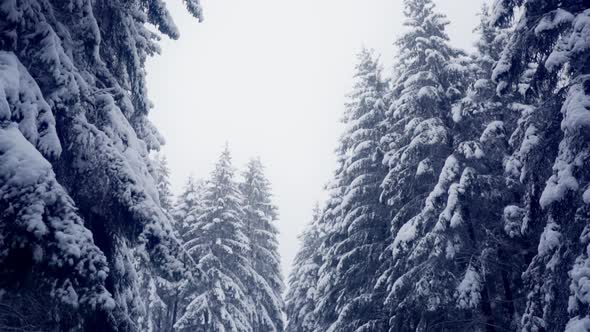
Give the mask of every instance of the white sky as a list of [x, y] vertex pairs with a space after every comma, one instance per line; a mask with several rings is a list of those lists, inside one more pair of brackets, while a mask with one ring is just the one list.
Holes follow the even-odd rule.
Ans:
[[[173, 191], [178, 194], [190, 173], [200, 178], [208, 176], [226, 141], [230, 144], [235, 166], [241, 169], [250, 156], [260, 156], [266, 168], [279, 209], [280, 249], [284, 275], [288, 275], [291, 263], [299, 245], [297, 237], [309, 221], [314, 203], [324, 197], [323, 186], [329, 180], [335, 165], [334, 151], [341, 129], [339, 122], [343, 110], [344, 96], [350, 89], [355, 55], [362, 45], [380, 52], [386, 70], [390, 70], [394, 52], [393, 42], [402, 29], [402, 0], [202, 0], [206, 20], [200, 24], [186, 13], [180, 0], [172, 0], [168, 4], [181, 33], [178, 42], [165, 39], [161, 42], [163, 54], [148, 62], [148, 92], [156, 107], [150, 116], [168, 142], [163, 150], [169, 161]], [[448, 31], [455, 46], [470, 50], [475, 39], [472, 31], [479, 21], [476, 15], [484, 0], [435, 0], [441, 13], [446, 14], [451, 21]]]

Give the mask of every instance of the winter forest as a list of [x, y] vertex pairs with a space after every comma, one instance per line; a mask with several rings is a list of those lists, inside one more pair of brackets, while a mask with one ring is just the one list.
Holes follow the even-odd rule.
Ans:
[[[519, 331], [534, 332], [590, 332], [590, 2], [586, 0], [487, 0], [479, 12], [475, 49], [466, 51], [454, 46], [447, 30], [450, 22], [433, 0], [402, 0], [404, 30], [388, 37], [395, 46], [393, 65], [385, 67], [379, 54], [368, 47], [357, 53], [352, 86], [341, 109], [342, 130], [335, 152], [336, 167], [325, 185], [326, 198], [310, 208], [291, 271], [284, 277], [278, 248], [280, 216], [264, 159], [254, 156], [245, 164], [233, 162], [232, 143], [220, 148], [208, 177], [187, 177], [180, 193], [174, 193], [170, 182], [171, 170], [162, 149], [165, 139], [148, 116], [154, 107], [147, 90], [147, 60], [161, 53], [161, 38], [179, 39], [180, 33], [164, 0], [0, 0], [0, 331], [225, 332]], [[184, 9], [199, 22], [208, 8], [197, 0], [183, 0]]]

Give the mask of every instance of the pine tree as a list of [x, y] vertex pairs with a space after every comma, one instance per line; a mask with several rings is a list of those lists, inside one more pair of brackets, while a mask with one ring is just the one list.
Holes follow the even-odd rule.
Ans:
[[317, 317], [314, 312], [317, 302], [317, 292], [318, 272], [323, 259], [319, 250], [323, 236], [319, 223], [322, 212], [317, 204], [313, 211], [312, 221], [307, 226], [305, 230], [299, 237], [301, 242], [301, 246], [294, 260], [293, 269], [289, 277], [289, 290], [286, 296], [286, 312], [288, 321], [285, 332], [310, 332], [315, 331], [317, 324]]
[[163, 154], [155, 154], [152, 159], [153, 166], [154, 178], [158, 192], [158, 194], [160, 205], [166, 212], [171, 213], [173, 208], [173, 196], [169, 176], [170, 178], [170, 171], [167, 160], [166, 156]]
[[[26, 295], [30, 293], [43, 300], [44, 316], [50, 325], [63, 330], [74, 328], [107, 331], [135, 331], [141, 303], [131, 249], [138, 247], [144, 248], [154, 269], [168, 278], [179, 278], [184, 269], [177, 257], [180, 253], [167, 217], [160, 208], [153, 179], [148, 170], [148, 152], [159, 147], [161, 138], [147, 116], [151, 105], [146, 96], [144, 63], [148, 57], [158, 52], [158, 35], [146, 26], [151, 23], [163, 34], [176, 38], [178, 34], [162, 0], [130, 1], [122, 7], [120, 1], [102, 1], [50, 2], [41, 0], [5, 1], [0, 8], [1, 85], [0, 102], [1, 133], [4, 141], [1, 155], [8, 159], [1, 164], [2, 249], [0, 271], [8, 271], [1, 288], [7, 292], [1, 302], [20, 311], [19, 315], [35, 322], [36, 317], [28, 317]], [[185, 0], [188, 10], [199, 17], [201, 10], [197, 0]]]
[[249, 259], [250, 247], [245, 233], [243, 199], [235, 180], [229, 149], [226, 147], [219, 159], [208, 183], [203, 202], [204, 208], [185, 235], [187, 239], [184, 246], [190, 255], [199, 263], [199, 267], [205, 274], [203, 282], [194, 285], [190, 297], [190, 302], [187, 306], [184, 313], [175, 324], [175, 328], [184, 331], [252, 331], [251, 320], [254, 314], [247, 288], [248, 283], [256, 273], [252, 270]]
[[390, 146], [384, 160], [391, 169], [383, 184], [384, 191], [383, 198], [397, 210], [411, 200], [432, 190], [436, 182], [436, 175], [439, 174], [450, 151], [449, 127], [453, 124], [450, 116], [452, 103], [461, 93], [455, 88], [456, 67], [452, 61], [459, 53], [448, 45], [449, 39], [445, 31], [448, 21], [444, 16], [434, 11], [434, 5], [431, 0], [404, 0], [406, 19], [405, 25], [410, 29], [395, 43], [399, 49], [395, 69], [395, 76], [392, 84], [391, 105], [387, 115], [387, 134], [383, 141]]
[[383, 313], [379, 311], [381, 298], [377, 298], [373, 292], [380, 255], [384, 249], [389, 221], [386, 207], [379, 202], [380, 184], [386, 172], [386, 168], [381, 164], [382, 154], [378, 144], [383, 134], [381, 124], [384, 117], [384, 105], [381, 99], [384, 95], [386, 86], [381, 79], [379, 65], [370, 51], [363, 49], [358, 56], [359, 63], [356, 67], [354, 90], [349, 96], [343, 121], [346, 127], [337, 152], [344, 161], [343, 168], [339, 178], [339, 186], [344, 188], [340, 209], [341, 216], [338, 221], [326, 236], [329, 242], [330, 252], [321, 273], [333, 275], [332, 280], [319, 296], [326, 294], [335, 294], [337, 303], [330, 303], [330, 307], [334, 307], [339, 316], [333, 321], [326, 320], [327, 316], [321, 315], [322, 326], [330, 326], [330, 330], [367, 331], [383, 329], [377, 322], [383, 318]]
[[437, 322], [429, 328], [471, 331], [475, 329], [493, 331], [498, 329], [515, 330], [518, 325], [518, 314], [522, 312], [520, 277], [526, 264], [523, 259], [503, 260], [508, 254], [517, 257], [531, 244], [524, 241], [519, 227], [503, 221], [505, 207], [510, 201], [520, 197], [520, 190], [506, 186], [503, 169], [504, 161], [511, 151], [507, 134], [515, 127], [517, 112], [505, 112], [512, 108], [516, 98], [501, 98], [495, 94], [495, 85], [491, 80], [492, 69], [498, 61], [509, 31], [493, 27], [490, 23], [488, 9], [484, 7], [479, 28], [480, 38], [470, 68], [470, 84], [464, 98], [454, 105], [452, 111], [454, 125], [451, 131], [453, 151], [447, 161], [452, 161], [452, 167], [444, 170], [435, 189], [447, 188], [439, 194], [443, 201], [441, 210], [433, 207], [436, 223], [422, 238], [416, 248], [429, 251], [427, 266], [435, 266], [434, 275], [447, 275], [443, 288], [455, 290], [448, 293], [444, 310], [448, 318]]
[[540, 331], [580, 331], [590, 329], [590, 302], [587, 297], [588, 275], [587, 233], [590, 211], [587, 205], [590, 201], [588, 164], [590, 149], [587, 132], [590, 121], [590, 42], [590, 7], [587, 1], [576, 0], [562, 1], [535, 0], [519, 1], [497, 0], [494, 8], [495, 22], [500, 25], [510, 24], [517, 6], [521, 6], [521, 12], [513, 35], [504, 50], [499, 64], [495, 67], [493, 78], [498, 84], [498, 93], [506, 94], [519, 87], [518, 83], [524, 77], [528, 77], [527, 96], [534, 106], [526, 110], [519, 121], [526, 129], [515, 132], [515, 143], [519, 147], [514, 156], [515, 168], [527, 189], [527, 206], [514, 208], [523, 224], [547, 222], [541, 235], [536, 254], [524, 276], [528, 293], [526, 310], [522, 320], [523, 330]]
[[[173, 327], [177, 320], [181, 317], [190, 301], [191, 290], [195, 282], [201, 282], [190, 277], [172, 281], [147, 272], [142, 278], [143, 292], [147, 298], [143, 301], [146, 302], [147, 318], [142, 318], [143, 329], [151, 331], [173, 331]], [[186, 241], [185, 235], [202, 211], [203, 205], [203, 197], [205, 186], [204, 181], [195, 179], [190, 175], [173, 209], [165, 212], [174, 217], [174, 229], [180, 242]], [[171, 193], [169, 189], [168, 171], [160, 162], [159, 167], [155, 167], [158, 183], [160, 201], [172, 202]], [[197, 269], [197, 274], [202, 273]], [[139, 263], [142, 264], [141, 257]]]
[[341, 239], [341, 233], [337, 231], [342, 221], [341, 206], [343, 196], [346, 189], [340, 180], [343, 175], [345, 164], [345, 157], [341, 154], [337, 154], [337, 166], [332, 179], [326, 186], [328, 193], [328, 198], [317, 223], [321, 226], [322, 235], [318, 251], [321, 256], [321, 263], [318, 270], [315, 291], [315, 302], [316, 306], [312, 317], [315, 317], [313, 331], [324, 331], [328, 329], [330, 324], [336, 320], [339, 314], [335, 305], [337, 301], [338, 293], [333, 291], [332, 286], [335, 282], [337, 275], [332, 272], [330, 263], [335, 257], [333, 244]]
[[[180, 306], [182, 290], [186, 288], [189, 284], [189, 280], [184, 279], [173, 281], [168, 280], [157, 275], [152, 272], [148, 263], [150, 259], [142, 255], [143, 250], [136, 250], [136, 264], [138, 271], [139, 282], [143, 296], [145, 314], [141, 316], [139, 322], [141, 331], [153, 331], [160, 332], [171, 331], [176, 319], [179, 317], [178, 313]], [[169, 179], [170, 171], [168, 167], [166, 157], [162, 154], [155, 154], [151, 157], [152, 167], [160, 204], [166, 214], [172, 218], [173, 213], [172, 206], [173, 197]], [[183, 196], [187, 196], [186, 191]], [[175, 222], [173, 226], [177, 226]]]
[[174, 223], [175, 229], [181, 239], [185, 242], [189, 239], [185, 237], [186, 234], [191, 228], [200, 214], [203, 210], [203, 206], [204, 194], [206, 187], [205, 181], [201, 180], [196, 180], [193, 176], [189, 176], [182, 192], [177, 199], [172, 214], [174, 218]]
[[[138, 272], [138, 282], [143, 299], [143, 311], [138, 320], [138, 326], [139, 330], [149, 332], [160, 331], [164, 331], [163, 325], [166, 323], [166, 313], [168, 309], [167, 305], [163, 300], [159, 290], [157, 281], [158, 277], [152, 274], [146, 260], [140, 255], [136, 253], [135, 256], [135, 266]], [[167, 284], [171, 282], [166, 281]]]
[[392, 257], [379, 282], [387, 286], [388, 295], [384, 304], [391, 309], [390, 330], [425, 330], [442, 327], [438, 324], [450, 318], [452, 311], [445, 309], [452, 307], [454, 277], [440, 256], [445, 254], [439, 250], [435, 250], [442, 238], [434, 232], [439, 214], [443, 211], [449, 186], [460, 176], [458, 160], [451, 154], [454, 150], [452, 108], [464, 91], [469, 62], [460, 52], [450, 47], [445, 27], [449, 23], [444, 16], [436, 12], [432, 0], [405, 0], [404, 4], [408, 31], [396, 42], [399, 49], [396, 66], [396, 75], [392, 83], [391, 104], [387, 117], [388, 132], [383, 141], [389, 148], [384, 160], [389, 166], [389, 172], [384, 181], [382, 199], [390, 205], [394, 213], [391, 228], [394, 239], [390, 247]]
[[271, 198], [270, 184], [264, 173], [264, 167], [259, 159], [251, 159], [247, 165], [243, 175], [244, 181], [239, 185], [244, 198], [245, 226], [245, 234], [249, 240], [251, 249], [250, 256], [251, 265], [257, 275], [248, 288], [255, 305], [256, 314], [252, 323], [253, 331], [284, 331], [283, 314], [284, 306], [282, 295], [284, 286], [280, 269], [280, 259], [277, 240], [278, 230], [274, 224], [277, 219], [277, 208], [273, 204]]

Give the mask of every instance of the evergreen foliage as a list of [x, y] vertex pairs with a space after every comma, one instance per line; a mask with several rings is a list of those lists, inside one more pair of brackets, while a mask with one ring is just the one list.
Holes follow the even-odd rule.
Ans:
[[[13, 330], [32, 324], [32, 329], [49, 330], [81, 329], [107, 331], [138, 331], [137, 321], [142, 311], [137, 274], [133, 261], [133, 249], [143, 250], [153, 271], [167, 279], [178, 279], [187, 271], [179, 258], [181, 254], [167, 216], [161, 209], [153, 177], [149, 170], [148, 152], [159, 148], [163, 140], [147, 117], [151, 106], [147, 97], [144, 66], [147, 58], [158, 52], [159, 32], [176, 39], [178, 33], [162, 0], [128, 1], [123, 7], [120, 1], [82, 1], [8, 0], [0, 5], [0, 175], [1, 241], [2, 305], [15, 310], [1, 313], [3, 323]], [[193, 15], [200, 16], [201, 10], [198, 0], [186, 0], [185, 4]], [[154, 25], [158, 32], [147, 28], [148, 23]], [[45, 308], [41, 311], [28, 308]]]
[[[389, 105], [382, 121], [372, 122], [362, 133], [379, 133], [375, 152], [385, 151], [382, 160], [387, 169], [382, 176], [381, 190], [352, 190], [364, 180], [350, 181], [360, 174], [380, 174], [379, 167], [367, 162], [356, 173], [349, 170], [350, 161], [359, 157], [355, 137], [348, 125], [337, 152], [338, 166], [330, 185], [327, 205], [318, 215], [314, 232], [304, 232], [302, 253], [313, 245], [320, 255], [296, 258], [294, 274], [307, 267], [305, 278], [291, 275], [287, 311], [291, 330], [322, 331], [590, 331], [590, 303], [586, 295], [588, 256], [588, 147], [587, 125], [590, 114], [588, 71], [590, 67], [590, 6], [587, 1], [499, 0], [483, 8], [476, 51], [469, 56], [451, 47], [444, 28], [449, 22], [437, 12], [432, 0], [404, 0], [407, 30], [397, 42], [398, 53], [389, 89], [381, 89], [376, 97]], [[386, 218], [380, 229], [358, 228], [350, 220], [357, 206], [371, 206], [376, 212], [359, 215], [365, 220]], [[365, 254], [372, 247], [378, 255]], [[351, 120], [349, 106], [344, 119]]]
[[209, 180], [203, 198], [203, 209], [189, 226], [184, 247], [199, 265], [205, 275], [203, 282], [195, 284], [189, 295], [190, 302], [186, 307], [184, 313], [175, 324], [175, 328], [181, 331], [253, 331], [251, 318], [254, 314], [253, 304], [249, 296], [248, 283], [255, 275], [249, 257], [251, 249], [245, 231], [243, 198], [236, 181], [229, 150], [227, 146], [218, 160]]
[[284, 305], [282, 297], [284, 286], [280, 269], [280, 260], [277, 239], [278, 231], [275, 225], [278, 217], [277, 208], [273, 205], [270, 187], [270, 183], [264, 174], [264, 167], [259, 159], [251, 159], [247, 165], [243, 175], [243, 181], [240, 185], [241, 192], [244, 198], [245, 232], [250, 244], [250, 263], [255, 273], [255, 277], [248, 287], [249, 294], [255, 306], [255, 316], [252, 323], [253, 331], [284, 331], [283, 315]]
[[[590, 3], [586, 0], [492, 0], [482, 8], [475, 51], [470, 54], [452, 47], [446, 31], [449, 21], [436, 9], [435, 0], [404, 0], [405, 30], [395, 43], [397, 50], [392, 78], [384, 81], [378, 58], [370, 50], [361, 50], [343, 115], [344, 130], [336, 150], [337, 167], [326, 188], [327, 201], [314, 209], [312, 219], [302, 234], [285, 298], [278, 251], [278, 212], [261, 160], [250, 159], [238, 180], [227, 146], [207, 181], [189, 178], [177, 199], [173, 197], [166, 157], [157, 153], [164, 141], [148, 117], [152, 105], [147, 97], [145, 62], [159, 51], [159, 36], [180, 37], [163, 0], [93, 1], [4, 0], [0, 6], [0, 331], [142, 331], [261, 332], [484, 331], [571, 332], [590, 331], [590, 34]], [[203, 14], [198, 0], [182, 0], [189, 13], [200, 21]]]
[[[379, 66], [370, 51], [363, 49], [358, 56], [353, 92], [349, 96], [343, 121], [346, 127], [337, 152], [342, 164], [341, 172], [337, 176], [337, 186], [343, 190], [335, 222], [325, 241], [324, 247], [328, 250], [328, 258], [321, 267], [321, 278], [330, 278], [330, 282], [321, 283], [320, 296], [335, 298], [336, 302], [327, 301], [320, 302], [317, 309], [320, 323], [329, 330], [344, 330], [353, 331], [380, 329], [378, 321], [381, 317], [379, 298], [373, 294], [373, 286], [379, 266], [379, 258], [384, 248], [389, 219], [384, 205], [375, 199], [380, 194], [380, 184], [387, 171], [381, 162], [383, 156], [379, 146], [383, 131], [381, 124], [384, 118], [384, 104], [382, 99], [386, 86], [382, 81]], [[333, 309], [339, 314], [335, 321], [327, 320], [330, 315], [325, 312]]]
[[298, 237], [301, 241], [301, 246], [294, 260], [293, 269], [289, 277], [289, 290], [286, 296], [286, 313], [288, 317], [288, 322], [286, 328], [286, 332], [310, 332], [314, 331], [317, 324], [317, 318], [314, 311], [317, 303], [317, 284], [319, 267], [322, 263], [322, 256], [319, 250], [323, 236], [321, 229], [320, 220], [322, 211], [320, 209], [318, 204], [313, 211], [312, 221], [307, 225], [305, 231]]

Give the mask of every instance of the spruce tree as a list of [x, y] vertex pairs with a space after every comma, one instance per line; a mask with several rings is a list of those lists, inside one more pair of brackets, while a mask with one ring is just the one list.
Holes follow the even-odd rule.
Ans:
[[[162, 291], [160, 290], [162, 287], [158, 282], [158, 277], [152, 274], [144, 258], [136, 254], [135, 257], [135, 265], [138, 272], [138, 281], [144, 305], [143, 310], [144, 311], [138, 320], [138, 327], [140, 331], [152, 332], [165, 331], [165, 326], [167, 322], [166, 314], [168, 309], [168, 307], [161, 295]], [[170, 284], [170, 281], [164, 280], [166, 284]]]
[[[147, 58], [158, 52], [158, 33], [148, 27], [149, 23], [163, 34], [177, 39], [178, 33], [162, 0], [128, 1], [122, 7], [120, 1], [99, 1], [51, 2], [40, 0], [5, 1], [0, 8], [0, 41], [2, 68], [0, 72], [0, 134], [3, 139], [0, 169], [2, 246], [0, 264], [5, 295], [1, 304], [17, 308], [18, 315], [31, 322], [38, 319], [28, 311], [28, 293], [43, 301], [44, 319], [52, 327], [40, 329], [124, 331], [137, 331], [136, 322], [142, 308], [132, 253], [132, 248], [144, 248], [154, 270], [168, 278], [179, 278], [185, 269], [177, 257], [180, 253], [167, 216], [160, 207], [154, 182], [149, 170], [148, 152], [159, 148], [162, 139], [148, 119], [151, 104], [147, 98], [144, 65]], [[185, 0], [185, 4], [193, 15], [200, 16], [201, 9], [197, 0]]]
[[165, 155], [159, 153], [152, 156], [152, 163], [154, 178], [158, 192], [158, 194], [160, 205], [167, 213], [171, 213], [173, 209], [173, 196], [171, 188], [170, 179], [170, 171], [167, 159]]
[[174, 220], [174, 227], [180, 239], [185, 243], [189, 238], [185, 237], [186, 234], [203, 210], [203, 206], [204, 194], [206, 187], [205, 181], [189, 176], [184, 186], [183, 190], [176, 200], [172, 213]]
[[[153, 322], [152, 325], [155, 331], [174, 331], [174, 325], [184, 312], [186, 307], [190, 301], [191, 290], [195, 282], [200, 282], [199, 278], [186, 277], [180, 279], [172, 282], [159, 276], [152, 276], [151, 281], [147, 289], [148, 303], [155, 303], [151, 313]], [[205, 186], [204, 180], [197, 180], [190, 175], [183, 189], [183, 190], [177, 199], [172, 210], [168, 213], [173, 216], [175, 232], [181, 244], [187, 240], [185, 235], [195, 221], [202, 210], [203, 206], [203, 197]], [[159, 192], [168, 192], [166, 191], [168, 181], [166, 176], [159, 177], [165, 184], [159, 183], [157, 188], [165, 188]], [[198, 277], [200, 276], [201, 272], [197, 267], [195, 271]]]
[[588, 234], [590, 192], [588, 188], [590, 181], [588, 159], [590, 149], [587, 132], [590, 121], [590, 47], [590, 6], [587, 1], [575, 0], [560, 1], [538, 0], [517, 1], [497, 0], [494, 7], [495, 22], [500, 25], [510, 24], [517, 6], [521, 7], [514, 34], [504, 49], [500, 62], [495, 68], [493, 78], [498, 84], [498, 92], [504, 94], [520, 87], [518, 83], [524, 77], [528, 77], [527, 94], [533, 105], [524, 112], [519, 122], [526, 125], [526, 130], [520, 130], [515, 141], [518, 147], [514, 155], [515, 171], [527, 187], [527, 205], [513, 208], [522, 224], [545, 222], [536, 253], [524, 276], [528, 293], [526, 310], [522, 320], [523, 330], [569, 331], [588, 330], [590, 326], [590, 302], [587, 297], [588, 277]]
[[311, 221], [307, 226], [305, 230], [299, 237], [301, 242], [301, 246], [295, 257], [292, 271], [289, 277], [289, 290], [286, 295], [286, 303], [287, 325], [285, 331], [290, 332], [311, 332], [316, 330], [317, 322], [317, 318], [315, 311], [317, 300], [317, 291], [318, 273], [322, 260], [322, 256], [319, 250], [323, 237], [320, 224], [319, 224], [322, 212], [316, 203]]
[[[179, 316], [179, 312], [185, 302], [182, 298], [183, 292], [191, 283], [192, 279], [183, 278], [173, 281], [168, 280], [152, 272], [145, 256], [141, 255], [142, 250], [137, 250], [136, 255], [136, 262], [139, 272], [139, 278], [144, 301], [145, 313], [140, 319], [140, 330], [145, 331], [165, 332], [172, 331], [175, 322]], [[170, 218], [182, 213], [183, 208], [173, 209], [173, 197], [169, 179], [170, 171], [164, 154], [153, 154], [152, 159], [152, 168], [161, 207]], [[199, 203], [197, 199], [198, 195], [193, 193], [198, 188], [190, 177], [178, 205], [183, 207], [195, 205]], [[174, 222], [173, 225], [179, 240], [182, 241], [179, 223]], [[183, 213], [184, 218], [178, 218], [185, 222], [187, 218]]]
[[195, 283], [190, 291], [190, 302], [186, 307], [184, 313], [175, 324], [175, 328], [181, 331], [253, 331], [251, 320], [254, 314], [247, 286], [255, 273], [251, 267], [249, 258], [250, 248], [245, 232], [243, 198], [234, 177], [234, 171], [229, 150], [226, 146], [216, 164], [207, 185], [203, 202], [204, 207], [185, 235], [186, 240], [184, 247], [199, 265], [204, 274], [203, 282]]
[[256, 274], [254, 279], [248, 287], [250, 296], [254, 302], [256, 314], [251, 325], [254, 331], [284, 331], [283, 315], [284, 305], [282, 297], [284, 286], [280, 269], [280, 257], [278, 253], [278, 244], [277, 239], [278, 231], [275, 225], [277, 218], [277, 208], [273, 205], [270, 188], [270, 184], [264, 173], [264, 167], [259, 159], [251, 159], [247, 165], [243, 175], [243, 181], [240, 185], [241, 192], [244, 198], [244, 210], [245, 234], [249, 240], [251, 250], [249, 259], [253, 269]]
[[[464, 97], [452, 106], [453, 123], [451, 130], [453, 151], [447, 161], [453, 161], [453, 167], [443, 171], [434, 192], [443, 188], [445, 192], [439, 191], [438, 196], [442, 201], [442, 210], [429, 207], [422, 212], [432, 209], [436, 223], [420, 240], [413, 254], [417, 251], [430, 251], [426, 262], [421, 262], [423, 267], [434, 267], [433, 276], [447, 275], [434, 291], [439, 295], [442, 289], [453, 289], [446, 294], [444, 307], [445, 317], [426, 328], [460, 331], [482, 330], [493, 331], [500, 329], [513, 330], [518, 327], [517, 318], [523, 307], [522, 294], [519, 287], [521, 274], [526, 263], [519, 255], [526, 247], [523, 237], [514, 233], [515, 229], [503, 221], [504, 207], [511, 201], [520, 196], [520, 190], [506, 186], [502, 164], [511, 152], [508, 133], [515, 127], [517, 113], [510, 111], [517, 96], [501, 98], [495, 94], [495, 85], [491, 80], [492, 69], [498, 61], [509, 31], [496, 28], [490, 24], [488, 9], [484, 7], [478, 29], [481, 38], [476, 45], [477, 49], [469, 66], [469, 85]], [[508, 255], [521, 258], [507, 262], [502, 259]], [[435, 197], [431, 193], [429, 200]]]
[[382, 318], [380, 298], [376, 298], [373, 289], [379, 264], [379, 258], [385, 246], [389, 220], [386, 207], [379, 202], [380, 184], [386, 172], [386, 168], [381, 164], [382, 154], [378, 144], [383, 134], [381, 125], [384, 118], [384, 104], [382, 100], [386, 86], [381, 78], [379, 65], [369, 50], [363, 49], [358, 56], [353, 90], [349, 96], [343, 121], [346, 127], [337, 152], [344, 159], [343, 170], [339, 178], [339, 185], [344, 188], [340, 209], [341, 217], [328, 235], [331, 250], [321, 273], [333, 275], [333, 279], [322, 292], [326, 294], [336, 294], [336, 303], [331, 303], [339, 315], [334, 321], [328, 321], [322, 316], [322, 325], [330, 326], [330, 330], [365, 331], [383, 329], [379, 322]]
[[391, 311], [390, 330], [427, 330], [450, 318], [452, 311], [445, 310], [452, 306], [454, 277], [440, 257], [445, 253], [433, 249], [442, 238], [433, 233], [439, 214], [443, 211], [449, 189], [454, 180], [460, 176], [459, 162], [452, 154], [454, 147], [452, 109], [464, 91], [469, 61], [463, 57], [462, 53], [450, 47], [445, 28], [448, 22], [444, 16], [436, 12], [432, 0], [405, 0], [404, 5], [408, 30], [397, 42], [399, 52], [395, 69], [396, 73], [392, 84], [391, 105], [386, 115], [387, 134], [382, 141], [389, 146], [384, 160], [389, 166], [389, 172], [384, 181], [382, 199], [390, 205], [393, 211], [391, 230], [394, 240], [390, 247], [392, 257], [380, 280], [387, 285], [388, 295], [384, 303]]
[[332, 180], [327, 184], [325, 189], [328, 191], [328, 198], [323, 209], [318, 222], [322, 231], [322, 236], [318, 251], [321, 256], [321, 263], [317, 273], [315, 303], [314, 314], [315, 318], [313, 331], [324, 331], [328, 329], [331, 323], [335, 321], [339, 315], [338, 309], [334, 304], [337, 302], [338, 294], [332, 286], [338, 276], [332, 272], [332, 263], [336, 257], [334, 251], [335, 249], [334, 244], [341, 240], [343, 235], [338, 230], [342, 221], [341, 204], [344, 193], [346, 189], [340, 180], [343, 174], [345, 165], [345, 156], [341, 154], [337, 154], [337, 166]]

